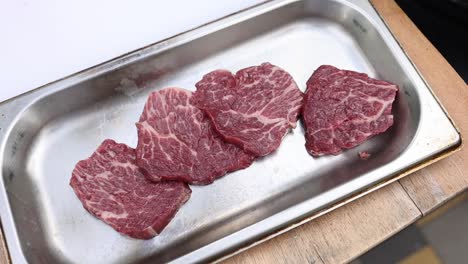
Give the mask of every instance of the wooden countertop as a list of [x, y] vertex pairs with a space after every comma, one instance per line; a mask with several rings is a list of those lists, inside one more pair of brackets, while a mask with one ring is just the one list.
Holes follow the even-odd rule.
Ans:
[[[352, 260], [436, 208], [468, 187], [468, 148], [462, 148], [462, 150], [447, 158], [382, 188], [287, 232], [247, 250], [226, 260], [226, 263], [340, 263]], [[389, 26], [401, 45], [430, 85], [461, 131], [463, 138], [468, 138], [468, 87], [443, 57], [422, 34], [393, 0], [370, 0]], [[9, 263], [8, 254], [2, 235], [0, 231], [0, 263]]]

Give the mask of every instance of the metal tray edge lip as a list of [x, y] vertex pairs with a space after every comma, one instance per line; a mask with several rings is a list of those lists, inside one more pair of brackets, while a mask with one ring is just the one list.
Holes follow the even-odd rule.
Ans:
[[[8, 252], [8, 256], [10, 263], [27, 263], [27, 261], [22, 247], [21, 247], [18, 235], [16, 223], [14, 221], [7, 190], [5, 185], [4, 176], [4, 170], [3, 166], [0, 170], [0, 226], [2, 229], [4, 236], [4, 241]], [[19, 118], [20, 118], [20, 114], [24, 112], [30, 104], [26, 104], [25, 106], [19, 106], [21, 107], [17, 114], [12, 117], [6, 117], [9, 119], [0, 121], [1, 126], [4, 122], [6, 125], [0, 132], [0, 164], [4, 164], [4, 158], [7, 142], [11, 133], [11, 131]], [[21, 101], [26, 98], [29, 93], [19, 96], [5, 103], [0, 104], [0, 111], [4, 108], [8, 108], [16, 102]]]
[[[5, 246], [8, 252], [8, 257], [11, 263], [27, 263], [24, 253], [19, 241], [18, 236], [16, 225], [13, 220], [13, 217], [6, 189], [4, 187], [3, 173], [0, 170], [0, 183], [2, 186], [0, 190], [0, 229], [1, 227], [3, 232], [4, 238]], [[2, 160], [1, 156], [0, 160]]]
[[385, 28], [392, 37], [392, 38], [398, 46], [400, 50], [404, 55], [421, 80], [422, 80], [426, 87], [433, 97], [438, 105], [442, 110], [445, 115], [448, 119], [458, 135], [458, 137], [453, 144], [457, 145], [461, 148], [464, 144], [464, 139], [461, 131], [453, 119], [450, 114], [444, 106], [439, 98], [432, 88], [431, 86], [424, 76], [403, 47], [400, 42], [396, 37], [394, 33], [382, 15], [378, 12], [373, 3], [369, 0], [367, 0], [369, 4], [372, 8], [383, 24], [384, 24]]
[[[146, 57], [155, 55], [176, 46], [181, 45], [214, 32], [218, 30], [249, 19], [258, 15], [275, 9], [293, 2], [299, 2], [303, 0], [265, 0], [262, 2], [242, 9], [238, 11], [216, 19], [187, 30], [137, 49], [128, 52], [100, 63], [42, 85], [24, 93], [0, 102], [0, 111], [4, 108], [20, 100], [24, 100], [29, 99], [28, 104], [69, 86], [98, 76], [136, 62]], [[4, 123], [0, 119], [0, 124]]]
[[[0, 126], [5, 126], [0, 131], [0, 162], [3, 162], [3, 152], [6, 139], [11, 133], [11, 129], [17, 122], [20, 116], [30, 107], [42, 99], [56, 92], [76, 84], [136, 62], [146, 57], [155, 55], [164, 51], [214, 32], [222, 28], [247, 20], [250, 18], [288, 4], [302, 0], [266, 0], [264, 2], [251, 6], [188, 30], [138, 49], [134, 50], [122, 55], [59, 79], [38, 87], [32, 90], [1, 102], [0, 103], [0, 112], [7, 111], [12, 108], [17, 104], [19, 107], [13, 117], [6, 116], [6, 119], [0, 119]], [[0, 169], [0, 176], [3, 174]]]
[[[401, 52], [404, 57], [403, 61], [399, 58], [399, 62], [403, 68], [407, 68], [405, 63], [409, 63], [409, 67], [413, 70], [418, 79], [421, 81], [424, 86], [423, 89], [427, 89], [433, 99], [444, 115], [449, 121], [457, 136], [451, 141], [446, 144], [446, 149], [449, 149], [455, 146], [462, 146], [464, 140], [460, 130], [434, 91], [429, 83], [415, 64], [394, 34], [387, 22], [377, 10], [371, 0], [344, 0], [345, 1], [353, 1], [353, 5], [371, 22], [378, 32], [382, 35], [388, 34], [391, 38], [386, 38], [386, 42], [391, 45], [393, 44], [397, 46], [397, 52]], [[421, 131], [420, 127], [418, 127], [415, 136], [402, 154], [409, 150]], [[421, 93], [420, 89], [416, 89], [417, 95], [422, 103], [424, 100], [420, 93]], [[428, 118], [420, 117], [420, 124]], [[369, 10], [375, 14], [369, 15], [368, 12]], [[420, 109], [422, 112], [423, 104], [420, 104]], [[367, 12], [364, 8], [370, 8]], [[342, 0], [333, 0], [337, 2]], [[393, 50], [393, 47], [388, 47], [392, 50]], [[362, 5], [366, 5], [366, 7], [360, 6]], [[444, 151], [441, 148], [439, 151]], [[388, 43], [388, 41], [392, 42], [394, 43]], [[360, 1], [360, 3], [356, 2]]]

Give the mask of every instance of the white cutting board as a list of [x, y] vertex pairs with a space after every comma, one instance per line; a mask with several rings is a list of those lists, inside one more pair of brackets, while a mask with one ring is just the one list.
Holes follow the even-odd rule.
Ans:
[[71, 74], [166, 38], [264, 1], [264, 0], [202, 0], [192, 1], [174, 0], [168, 1], [152, 0], [97, 0], [0, 0], [0, 102]]

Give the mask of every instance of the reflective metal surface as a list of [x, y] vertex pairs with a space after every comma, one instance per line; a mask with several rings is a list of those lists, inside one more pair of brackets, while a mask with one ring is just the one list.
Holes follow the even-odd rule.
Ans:
[[[326, 207], [457, 147], [461, 141], [458, 133], [428, 88], [371, 6], [367, 1], [323, 0], [271, 1], [127, 55], [30, 92], [0, 105], [0, 161], [2, 165], [0, 181], [0, 214], [13, 263], [48, 263], [150, 263], [172, 261], [182, 263], [212, 260], [305, 218]], [[314, 158], [308, 155], [304, 147], [303, 127], [299, 127], [287, 135], [278, 151], [256, 162], [248, 169], [232, 173], [208, 186], [193, 188], [192, 197], [160, 235], [149, 241], [136, 240], [122, 236], [84, 210], [68, 184], [75, 163], [91, 154], [101, 141], [108, 137], [135, 147], [138, 137], [134, 124], [140, 115], [147, 95], [153, 90], [173, 86], [194, 90], [194, 85], [205, 73], [218, 68], [234, 70], [267, 61], [289, 70], [303, 91], [307, 79], [318, 66], [325, 64], [363, 72], [398, 84], [401, 88], [394, 109], [396, 123], [388, 132], [340, 155]], [[368, 161], [359, 160], [357, 153], [364, 150], [373, 154]]]

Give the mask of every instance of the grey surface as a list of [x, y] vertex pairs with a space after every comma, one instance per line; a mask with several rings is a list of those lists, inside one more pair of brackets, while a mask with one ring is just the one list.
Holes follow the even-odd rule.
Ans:
[[398, 263], [407, 257], [424, 248], [428, 244], [421, 231], [416, 225], [411, 225], [391, 237], [361, 256], [350, 264], [376, 264], [374, 263], [383, 264], [393, 264]]
[[[272, 1], [122, 57], [39, 89], [0, 105], [1, 170], [0, 185], [0, 214], [8, 245], [14, 263], [82, 263], [173, 262], [184, 263], [213, 259], [307, 217], [321, 209], [401, 172], [459, 144], [459, 135], [423, 81], [368, 2], [337, 0], [309, 0], [299, 1], [279, 0]], [[266, 60], [289, 71], [303, 90], [308, 77], [319, 65], [328, 64], [361, 72], [396, 83], [401, 87], [394, 109], [396, 123], [388, 132], [338, 156], [313, 158], [305, 152], [303, 130], [300, 126], [286, 136], [279, 150], [273, 154], [256, 162], [250, 168], [230, 174], [209, 186], [193, 188], [192, 197], [160, 235], [149, 241], [136, 240], [122, 236], [84, 210], [68, 184], [71, 172], [76, 162], [89, 156], [103, 139], [109, 138], [134, 146], [138, 140], [134, 124], [141, 112], [146, 97], [151, 91], [168, 86], [177, 86], [192, 90], [203, 74], [217, 68], [226, 68], [234, 71], [247, 66], [260, 64]], [[373, 156], [367, 161], [359, 160], [357, 153], [363, 150], [369, 151]]]
[[450, 209], [445, 213], [422, 227], [422, 231], [425, 237], [429, 242], [437, 253], [446, 264], [462, 264], [467, 263], [468, 257], [468, 201], [466, 198], [463, 202]]
[[[433, 213], [428, 215], [426, 221], [420, 221], [420, 223], [411, 225], [362, 255], [357, 259], [351, 262], [351, 264], [370, 264], [377, 263], [381, 264], [392, 263], [398, 263], [418, 253], [423, 249], [429, 249], [434, 251], [435, 256], [432, 256], [432, 263], [461, 264], [467, 263], [468, 257], [467, 247], [468, 243], [468, 196], [461, 194], [465, 197], [460, 200], [459, 197], [454, 199], [459, 200], [455, 206], [449, 204], [454, 202], [452, 201], [443, 206]], [[425, 260], [429, 261], [426, 254], [426, 259], [419, 254], [419, 261]]]

